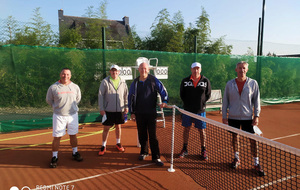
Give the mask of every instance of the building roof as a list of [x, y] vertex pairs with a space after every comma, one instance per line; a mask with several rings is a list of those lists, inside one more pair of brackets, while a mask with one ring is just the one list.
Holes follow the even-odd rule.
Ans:
[[61, 33], [62, 28], [68, 28], [68, 29], [80, 27], [82, 36], [84, 38], [89, 25], [89, 23], [94, 22], [94, 21], [99, 22], [99, 26], [101, 24], [106, 26], [106, 30], [109, 32], [110, 36], [106, 36], [107, 40], [113, 39], [114, 40], [122, 40], [125, 36], [125, 38], [129, 36], [130, 32], [129, 19], [130, 18], [125, 16], [121, 21], [116, 20], [100, 19], [83, 17], [69, 16], [63, 15], [63, 10], [61, 9], [62, 10], [58, 10], [59, 21], [59, 25], [60, 31]]

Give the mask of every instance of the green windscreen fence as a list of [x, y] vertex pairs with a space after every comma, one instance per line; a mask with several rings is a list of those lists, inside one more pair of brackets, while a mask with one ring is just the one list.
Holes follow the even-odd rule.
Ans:
[[[262, 57], [237, 55], [220, 55], [176, 53], [149, 51], [132, 50], [72, 49], [48, 47], [4, 45], [6, 46], [0, 46], [0, 118], [0, 132], [6, 132], [39, 128], [51, 127], [52, 117], [52, 111], [45, 101], [46, 94], [49, 87], [59, 79], [59, 74], [62, 68], [67, 67], [71, 69], [72, 73], [72, 81], [80, 86], [82, 94], [82, 99], [79, 106], [80, 110], [79, 114], [81, 123], [100, 121], [101, 117], [98, 111], [97, 100], [99, 86], [104, 75], [108, 75], [109, 67], [113, 64], [131, 67], [136, 65], [135, 61], [139, 57], [154, 58], [158, 58], [158, 66], [168, 66], [168, 79], [161, 79], [168, 91], [170, 99], [170, 104], [175, 104], [180, 106], [182, 104], [179, 94], [179, 88], [181, 80], [190, 74], [190, 65], [195, 61], [202, 63], [202, 74], [209, 78], [213, 89], [221, 89], [222, 93], [228, 80], [236, 77], [235, 67], [237, 62], [244, 61], [249, 62], [249, 67], [248, 76], [259, 81], [262, 101], [266, 103], [281, 103], [295, 101], [299, 101], [300, 97], [300, 58], [294, 58]], [[131, 84], [132, 80], [127, 80], [128, 86]]]

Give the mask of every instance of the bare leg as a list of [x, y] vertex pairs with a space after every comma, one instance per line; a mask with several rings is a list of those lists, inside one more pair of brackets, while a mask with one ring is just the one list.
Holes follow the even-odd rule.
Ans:
[[191, 126], [187, 127], [184, 127], [183, 138], [183, 140], [184, 144], [188, 144], [189, 134], [189, 133]]
[[105, 142], [107, 141], [109, 134], [109, 128], [110, 130], [111, 126], [106, 126], [105, 124], [102, 136], [102, 141]]
[[70, 143], [72, 148], [77, 147], [77, 136], [75, 135], [69, 135], [70, 137]]
[[206, 134], [205, 129], [198, 129], [200, 136], [201, 143], [201, 147], [205, 147], [206, 143], [205, 145], [206, 141]]
[[232, 135], [232, 144], [234, 152], [239, 152], [239, 148], [238, 135], [234, 133]]
[[115, 130], [116, 138], [116, 139], [120, 139], [121, 137], [121, 124], [117, 124], [119, 125], [115, 125], [116, 131]]
[[58, 151], [59, 150], [60, 142], [61, 137], [55, 137], [53, 138], [52, 147], [52, 151]]
[[258, 145], [256, 141], [251, 139], [250, 141], [251, 145], [251, 150], [253, 157], [258, 157]]

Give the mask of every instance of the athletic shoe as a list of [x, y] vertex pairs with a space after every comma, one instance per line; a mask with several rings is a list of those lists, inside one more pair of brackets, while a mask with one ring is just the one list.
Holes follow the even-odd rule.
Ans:
[[124, 152], [125, 150], [125, 148], [119, 143], [115, 145], [117, 146], [115, 147], [119, 150], [117, 151]]
[[164, 164], [160, 159], [156, 159], [151, 161], [154, 162], [156, 165], [162, 167], [160, 166], [164, 166]]
[[262, 170], [260, 165], [259, 164], [255, 166], [254, 167], [254, 168], [257, 174], [261, 177], [266, 175], [263, 170]]
[[183, 149], [182, 149], [180, 153], [179, 158], [184, 158], [187, 154], [188, 156], [188, 151]]
[[83, 160], [82, 156], [78, 153], [80, 152], [76, 152], [75, 154], [72, 154], [73, 159], [79, 162]]
[[106, 151], [106, 147], [104, 146], [102, 146], [98, 154], [99, 156], [103, 156]]
[[140, 161], [145, 160], [145, 158], [149, 155], [147, 154], [141, 154], [141, 156], [140, 154], [138, 158]]
[[206, 150], [203, 150], [201, 153], [200, 158], [201, 156], [201, 160], [203, 160], [207, 161], [208, 159], [207, 155]]
[[233, 163], [232, 161], [231, 166], [234, 170], [235, 169], [240, 165], [240, 159], [234, 158]]
[[58, 158], [54, 156], [55, 157], [52, 157], [50, 165], [51, 168], [56, 168], [57, 166]]

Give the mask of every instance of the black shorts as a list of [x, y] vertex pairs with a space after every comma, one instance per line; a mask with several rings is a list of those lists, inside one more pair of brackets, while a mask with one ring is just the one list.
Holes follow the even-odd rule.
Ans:
[[252, 120], [240, 120], [228, 119], [228, 125], [235, 128], [240, 129], [247, 132], [252, 133], [254, 133], [254, 130], [252, 124]]
[[107, 119], [101, 124], [108, 126], [113, 126], [115, 124], [124, 124], [124, 113], [122, 112], [106, 112]]

